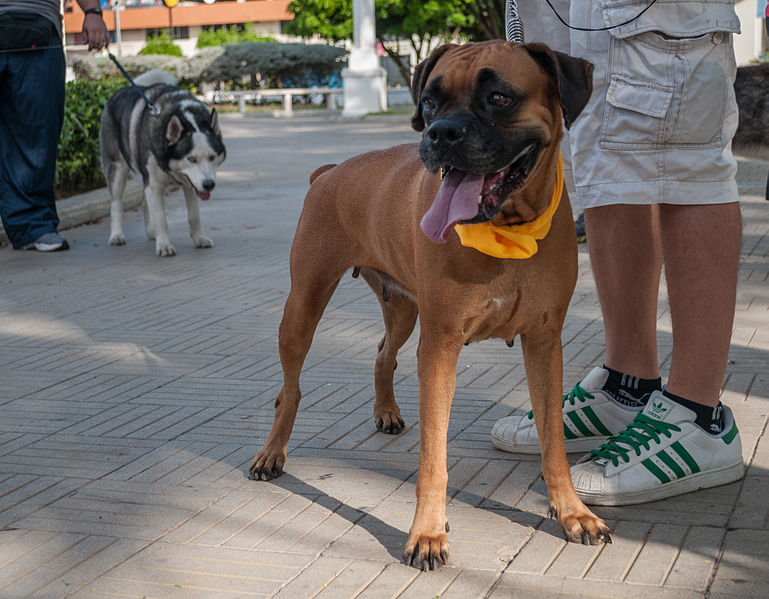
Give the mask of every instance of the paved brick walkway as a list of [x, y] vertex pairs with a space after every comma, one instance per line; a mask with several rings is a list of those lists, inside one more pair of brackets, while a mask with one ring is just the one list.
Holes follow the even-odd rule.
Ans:
[[[764, 433], [769, 412], [769, 204], [762, 199], [767, 166], [743, 162], [740, 172], [745, 233], [736, 324], [724, 395], [739, 420], [749, 472], [742, 482], [634, 508], [597, 508], [614, 530], [614, 545], [591, 547], [565, 543], [556, 523], [544, 518], [546, 503], [538, 459], [495, 452], [487, 438], [492, 422], [528, 402], [520, 349], [489, 341], [469, 347], [461, 354], [449, 439], [450, 567], [423, 574], [398, 562], [414, 509], [418, 457], [416, 333], [401, 352], [395, 386], [408, 428], [396, 437], [376, 432], [372, 417], [372, 367], [382, 328], [378, 304], [363, 282], [346, 276], [322, 321], [303, 374], [304, 397], [290, 445], [286, 476], [271, 483], [247, 481], [243, 473], [268, 432], [281, 375], [277, 354], [277, 329], [288, 287], [288, 251], [310, 171], [367, 149], [417, 139], [404, 115], [344, 124], [313, 116], [282, 120], [228, 116], [222, 119], [229, 154], [213, 199], [202, 207], [203, 222], [215, 243], [213, 250], [194, 250], [186, 231], [186, 216], [180, 196], [171, 201], [170, 226], [177, 257], [157, 259], [136, 211], [127, 215], [127, 247], [109, 247], [107, 219], [67, 231], [72, 251], [51, 255], [1, 250], [0, 264], [0, 598], [237, 598], [268, 597], [447, 599], [574, 596], [638, 598], [766, 597], [769, 573], [769, 449]], [[563, 335], [567, 388], [602, 360], [602, 323], [585, 247], [580, 248], [580, 276]], [[659, 345], [665, 369], [671, 346], [669, 313], [663, 300], [659, 308]]]

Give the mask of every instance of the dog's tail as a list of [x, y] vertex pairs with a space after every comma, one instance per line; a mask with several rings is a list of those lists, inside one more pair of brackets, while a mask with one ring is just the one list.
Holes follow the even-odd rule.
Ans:
[[327, 164], [320, 167], [313, 172], [310, 176], [310, 185], [314, 182], [317, 177], [330, 170], [337, 166], [336, 164]]
[[176, 85], [179, 80], [177, 77], [167, 71], [160, 69], [152, 69], [134, 78], [134, 81], [137, 85], [145, 87], [157, 84]]

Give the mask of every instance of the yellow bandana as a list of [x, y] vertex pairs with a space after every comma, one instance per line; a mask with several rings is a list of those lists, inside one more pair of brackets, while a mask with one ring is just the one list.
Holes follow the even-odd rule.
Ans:
[[552, 198], [546, 211], [531, 221], [526, 223], [504, 226], [496, 226], [489, 222], [467, 225], [457, 224], [453, 227], [459, 236], [462, 245], [473, 248], [485, 254], [499, 258], [512, 258], [523, 259], [532, 257], [538, 250], [537, 240], [543, 239], [550, 230], [552, 220], [560, 201], [564, 184], [562, 158], [559, 153], [556, 180]]

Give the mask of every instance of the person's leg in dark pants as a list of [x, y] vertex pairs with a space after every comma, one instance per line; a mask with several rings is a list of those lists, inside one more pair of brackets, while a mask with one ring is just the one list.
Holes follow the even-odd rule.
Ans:
[[65, 64], [58, 35], [52, 34], [50, 45], [60, 44], [58, 48], [4, 54], [0, 60], [0, 212], [5, 230], [15, 249], [33, 242], [45, 234], [55, 232], [59, 223], [55, 205], [54, 189], [57, 148], [63, 120]]

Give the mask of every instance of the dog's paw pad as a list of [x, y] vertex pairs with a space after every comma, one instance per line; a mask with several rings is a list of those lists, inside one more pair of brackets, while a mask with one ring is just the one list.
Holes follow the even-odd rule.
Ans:
[[124, 245], [126, 244], [126, 238], [121, 234], [116, 234], [109, 237], [109, 245], [115, 246]]
[[213, 242], [209, 238], [203, 237], [198, 237], [193, 239], [196, 248], [209, 248], [213, 247]]

